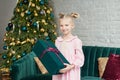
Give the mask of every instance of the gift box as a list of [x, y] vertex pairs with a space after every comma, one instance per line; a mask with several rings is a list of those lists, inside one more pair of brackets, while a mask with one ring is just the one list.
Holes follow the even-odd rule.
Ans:
[[61, 69], [65, 67], [63, 63], [68, 63], [69, 65], [69, 63], [62, 54], [56, 47], [54, 43], [50, 41], [42, 40], [38, 40], [34, 46], [33, 49], [34, 52], [40, 60], [50, 74], [55, 75], [56, 74], [60, 74], [59, 71]]

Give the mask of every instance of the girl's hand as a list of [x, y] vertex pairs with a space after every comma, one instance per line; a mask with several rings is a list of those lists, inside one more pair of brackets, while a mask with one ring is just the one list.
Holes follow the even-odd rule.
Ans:
[[66, 67], [62, 69], [61, 68], [59, 72], [61, 73], [65, 73], [70, 70], [74, 68], [75, 66], [73, 64], [69, 64], [65, 63], [64, 64]]

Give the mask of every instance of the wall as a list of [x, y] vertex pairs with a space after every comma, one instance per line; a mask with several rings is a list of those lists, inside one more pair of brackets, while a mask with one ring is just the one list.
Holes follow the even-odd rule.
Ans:
[[[2, 47], [3, 47], [4, 44], [3, 39], [4, 35], [6, 31], [5, 28], [6, 28], [9, 21], [13, 15], [13, 11], [15, 6], [16, 6], [16, 2], [18, 1], [15, 0], [0, 0], [0, 51], [3, 51]], [[2, 52], [0, 52], [0, 53], [1, 53]]]
[[[58, 13], [61, 12], [68, 13], [72, 12], [76, 12], [80, 14], [80, 18], [76, 19], [75, 22], [76, 26], [74, 32], [74, 34], [78, 35], [78, 37], [82, 40], [83, 44], [84, 45], [88, 45], [103, 46], [107, 46], [120, 47], [120, 12], [120, 0], [52, 0], [54, 7], [56, 18], [58, 17]], [[2, 51], [2, 46], [4, 45], [3, 41], [3, 37], [6, 31], [5, 30], [6, 27], [13, 14], [14, 7], [16, 6], [16, 1], [14, 0], [1, 0], [0, 5], [0, 51]]]
[[69, 13], [72, 12], [76, 12], [80, 14], [80, 18], [75, 21], [76, 23], [76, 29], [75, 27], [74, 33], [78, 35], [81, 40], [83, 41], [83, 45], [90, 45], [101, 46], [105, 46], [120, 47], [120, 15], [120, 0], [68, 0], [53, 0], [55, 9], [56, 16], [57, 14], [58, 16], [59, 12]]

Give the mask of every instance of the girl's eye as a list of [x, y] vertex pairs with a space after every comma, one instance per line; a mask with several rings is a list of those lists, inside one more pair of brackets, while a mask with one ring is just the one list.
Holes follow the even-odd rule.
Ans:
[[69, 26], [67, 23], [65, 26]]

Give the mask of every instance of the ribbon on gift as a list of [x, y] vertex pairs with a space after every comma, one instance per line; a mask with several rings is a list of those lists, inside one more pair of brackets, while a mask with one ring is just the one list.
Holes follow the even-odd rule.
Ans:
[[60, 57], [58, 54], [60, 53], [57, 49], [50, 47], [47, 48], [47, 49], [43, 51], [44, 52], [40, 55], [40, 59], [48, 52], [54, 52], [61, 62], [64, 63], [64, 62]]

